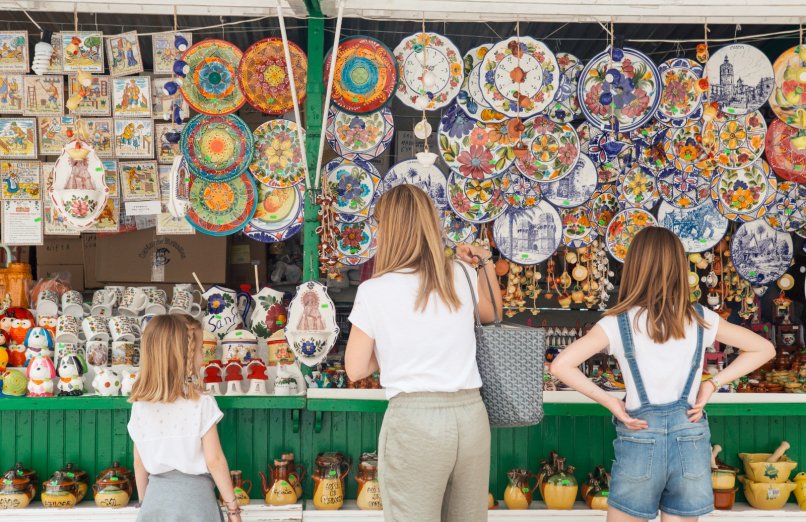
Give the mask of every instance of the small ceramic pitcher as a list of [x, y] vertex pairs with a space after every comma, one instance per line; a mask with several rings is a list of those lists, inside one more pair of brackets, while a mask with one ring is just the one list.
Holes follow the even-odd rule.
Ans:
[[512, 469], [508, 474], [509, 483], [506, 488], [504, 496], [504, 502], [509, 510], [522, 510], [529, 509], [533, 498], [533, 493], [538, 484], [530, 487], [531, 479], [536, 479], [535, 475], [524, 469]]
[[240, 328], [245, 322], [246, 318], [241, 315], [237, 307], [238, 298], [245, 298], [251, 301], [251, 297], [246, 293], [214, 285], [207, 290], [203, 295], [207, 302], [206, 313], [202, 322], [205, 330], [209, 331], [217, 335], [221, 338], [231, 331]]

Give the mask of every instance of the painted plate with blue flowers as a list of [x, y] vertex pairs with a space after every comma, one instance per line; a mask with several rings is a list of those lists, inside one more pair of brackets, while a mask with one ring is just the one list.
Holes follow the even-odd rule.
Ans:
[[251, 130], [241, 118], [235, 115], [212, 116], [200, 114], [193, 117], [184, 127], [181, 134], [180, 148], [187, 161], [188, 167], [193, 174], [209, 181], [223, 181], [236, 177], [249, 167], [254, 147], [254, 140]]
[[593, 161], [597, 170], [599, 183], [615, 183], [619, 177], [633, 161], [636, 152], [634, 143], [628, 134], [624, 133], [615, 134], [603, 131], [592, 126], [589, 122], [585, 121], [578, 125], [576, 129], [580, 142], [580, 150]]
[[445, 210], [442, 215], [442, 222], [447, 244], [452, 247], [458, 244], [465, 243], [469, 243], [477, 239], [479, 230], [478, 226], [463, 219], [450, 210]]
[[684, 170], [680, 170], [675, 165], [670, 165], [659, 174], [657, 178], [658, 188], [661, 198], [665, 201], [678, 208], [691, 208], [699, 205], [710, 197], [710, 191], [712, 171], [707, 169], [703, 170], [690, 166]]
[[398, 163], [392, 167], [383, 177], [381, 188], [382, 193], [398, 185], [406, 183], [415, 185], [427, 193], [435, 204], [438, 210], [444, 210], [448, 208], [448, 195], [447, 179], [445, 175], [433, 162], [423, 161], [419, 159], [409, 159]]
[[680, 239], [687, 253], [699, 253], [713, 248], [725, 236], [730, 221], [720, 214], [712, 201], [709, 199], [704, 201], [699, 206], [683, 209], [677, 208], [666, 202], [662, 201], [658, 209], [657, 218], [659, 226], [669, 229]]
[[546, 110], [548, 117], [558, 123], [568, 123], [580, 117], [582, 114], [578, 99], [577, 90], [578, 80], [584, 67], [580, 60], [572, 54], [561, 52], [556, 55], [560, 70], [560, 85], [553, 102]]
[[377, 187], [371, 172], [367, 167], [367, 163], [360, 160], [348, 160], [341, 158], [326, 163], [325, 170], [331, 193], [336, 196], [334, 210], [339, 213], [350, 214], [359, 213], [370, 205]]
[[669, 162], [665, 150], [665, 144], [668, 138], [669, 129], [655, 120], [648, 124], [631, 132], [631, 139], [634, 141], [636, 161], [643, 167], [647, 169], [654, 175], [656, 175], [668, 166]]
[[465, 79], [457, 97], [458, 104], [465, 113], [472, 118], [486, 123], [491, 122], [501, 122], [507, 119], [507, 116], [496, 111], [492, 107], [483, 97], [481, 89], [481, 64], [488, 51], [492, 48], [492, 44], [483, 44], [472, 49], [465, 53], [463, 60], [464, 65]]
[[[340, 222], [347, 223], [354, 223], [363, 221], [374, 215], [374, 210], [382, 193], [382, 179], [375, 165], [369, 162], [360, 163], [363, 168], [369, 172], [376, 187], [369, 206], [358, 212], [352, 214], [342, 213], [335, 213], [335, 219]], [[360, 162], [362, 160], [356, 160]]]
[[541, 191], [541, 184], [528, 178], [520, 173], [520, 172], [515, 166], [511, 166], [504, 174], [501, 178], [501, 185], [505, 195], [506, 200], [510, 207], [517, 208], [529, 208], [538, 204], [542, 200]]
[[557, 210], [547, 202], [543, 201], [534, 207], [523, 209], [509, 208], [501, 218], [497, 220], [493, 226], [493, 235], [497, 248], [505, 258], [522, 265], [534, 265], [544, 261], [553, 255], [562, 242], [562, 222]]
[[721, 214], [732, 221], [753, 221], [761, 218], [771, 211], [775, 204], [777, 192], [777, 179], [771, 172], [769, 165], [765, 160], [761, 159], [742, 169], [718, 169], [711, 182], [711, 196]]
[[239, 64], [243, 55], [242, 51], [232, 43], [217, 39], [207, 39], [196, 44], [185, 51], [182, 60], [188, 64], [189, 71], [181, 86], [182, 95], [191, 107], [198, 112], [210, 115], [224, 115], [237, 111], [246, 101], [237, 79]]
[[347, 159], [358, 159], [369, 161], [382, 154], [387, 149], [393, 138], [395, 128], [393, 115], [389, 108], [385, 107], [378, 111], [366, 114], [349, 114], [332, 105], [328, 113], [328, 123], [326, 131], [326, 137], [330, 146], [338, 155]]
[[598, 175], [592, 160], [582, 153], [570, 174], [558, 180], [548, 183], [542, 183], [540, 186], [543, 197], [558, 208], [571, 208], [581, 206], [588, 202], [598, 186]]
[[778, 230], [784, 232], [796, 232], [806, 227], [806, 185], [796, 183], [789, 181], [777, 180], [777, 189], [774, 203], [770, 210], [764, 217], [769, 225]]
[[677, 128], [685, 127], [699, 120], [702, 114], [702, 94], [697, 92], [696, 86], [698, 81], [702, 78], [703, 70], [702, 65], [693, 60], [685, 58], [672, 58], [662, 63], [658, 68], [663, 86], [663, 90], [656, 117], [658, 121], [668, 127]]
[[256, 212], [244, 229], [244, 234], [251, 239], [266, 243], [272, 243], [286, 240], [294, 236], [302, 229], [304, 221], [303, 206], [304, 185], [300, 184], [289, 188], [276, 188], [260, 185]]
[[377, 224], [374, 219], [370, 219], [356, 223], [337, 223], [337, 233], [335, 237], [338, 261], [345, 266], [358, 266], [370, 260], [375, 256], [377, 249]]
[[478, 224], [490, 222], [501, 216], [508, 207], [502, 188], [501, 178], [482, 180], [469, 179], [452, 172], [448, 181], [449, 202], [451, 207], [456, 214], [467, 221]]

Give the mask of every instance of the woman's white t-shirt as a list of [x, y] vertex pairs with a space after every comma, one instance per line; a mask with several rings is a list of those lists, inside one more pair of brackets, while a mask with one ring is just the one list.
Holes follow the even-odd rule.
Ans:
[[202, 437], [223, 418], [223, 414], [219, 408], [213, 396], [203, 394], [197, 401], [179, 399], [172, 403], [163, 403], [138, 401], [133, 403], [128, 429], [131, 438], [136, 446], [146, 470], [150, 474], [160, 474], [175, 470], [192, 475], [201, 475], [209, 472], [202, 449]]
[[[450, 392], [480, 388], [482, 384], [477, 365], [473, 307], [470, 289], [466, 276], [457, 262], [454, 266], [454, 287], [462, 305], [455, 311], [451, 311], [436, 294], [432, 295], [425, 309], [417, 312], [415, 306], [419, 285], [419, 276], [411, 272], [393, 272], [365, 281], [359, 286], [353, 309], [349, 317], [350, 322], [375, 340], [375, 352], [381, 371], [381, 384], [386, 388], [386, 397], [390, 399], [400, 393], [431, 392]], [[465, 264], [476, 292], [477, 286], [476, 272]]]
[[[674, 402], [681, 398], [691, 367], [691, 363], [696, 351], [697, 331], [696, 323], [687, 325], [684, 339], [671, 339], [662, 344], [657, 344], [646, 335], [646, 313], [641, 314], [636, 330], [635, 318], [640, 308], [634, 307], [628, 313], [633, 339], [636, 361], [650, 404], [665, 404]], [[613, 316], [606, 316], [597, 323], [605, 332], [609, 340], [609, 353], [616, 358], [622, 371], [626, 388], [626, 407], [630, 410], [637, 409], [640, 405], [640, 401], [633, 377], [626, 359], [617, 317]], [[708, 327], [704, 328], [703, 337], [704, 349], [713, 344], [716, 338], [720, 317], [710, 309], [704, 308], [703, 315]], [[702, 364], [698, 369], [688, 397], [690, 404], [695, 404], [702, 373]]]

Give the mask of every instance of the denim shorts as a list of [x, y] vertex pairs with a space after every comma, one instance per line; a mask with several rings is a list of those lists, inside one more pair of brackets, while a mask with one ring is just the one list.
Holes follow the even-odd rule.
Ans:
[[628, 430], [620, 421], [614, 419], [618, 438], [614, 442], [615, 456], [608, 505], [631, 516], [650, 520], [657, 517], [658, 511], [682, 517], [698, 517], [713, 511], [713, 493], [711, 485], [710, 466], [711, 446], [709, 425], [706, 417], [694, 424], [688, 420], [686, 412], [690, 407], [686, 400], [660, 406], [647, 406], [628, 412], [632, 417], [648, 421], [648, 429], [637, 431]]

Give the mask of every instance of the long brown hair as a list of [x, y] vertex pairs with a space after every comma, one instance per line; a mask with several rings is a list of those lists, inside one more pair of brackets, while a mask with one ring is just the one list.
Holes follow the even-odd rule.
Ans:
[[129, 401], [162, 402], [171, 403], [180, 398], [195, 400], [203, 393], [198, 374], [199, 370], [195, 365], [195, 353], [201, 349], [203, 337], [201, 325], [198, 320], [183, 314], [167, 314], [157, 316], [150, 320], [143, 334], [141, 345], [141, 371], [133, 386]]
[[634, 327], [638, 330], [637, 321], [641, 314], [646, 313], [647, 335], [655, 342], [660, 344], [672, 339], [681, 339], [685, 337], [685, 327], [693, 321], [706, 328], [708, 326], [696, 311], [689, 299], [688, 268], [687, 258], [680, 240], [669, 229], [658, 227], [650, 227], [639, 232], [633, 239], [629, 247], [622, 272], [618, 304], [606, 312], [605, 315], [617, 315], [625, 312], [634, 307], [639, 308]]
[[424, 310], [433, 291], [452, 310], [458, 309], [461, 304], [453, 284], [454, 280], [453, 263], [444, 253], [443, 232], [435, 207], [428, 195], [418, 187], [406, 183], [393, 188], [382, 195], [378, 202], [375, 213], [378, 224], [378, 243], [373, 278], [391, 272], [408, 269], [419, 275], [420, 281], [416, 303], [416, 310], [420, 311]]

